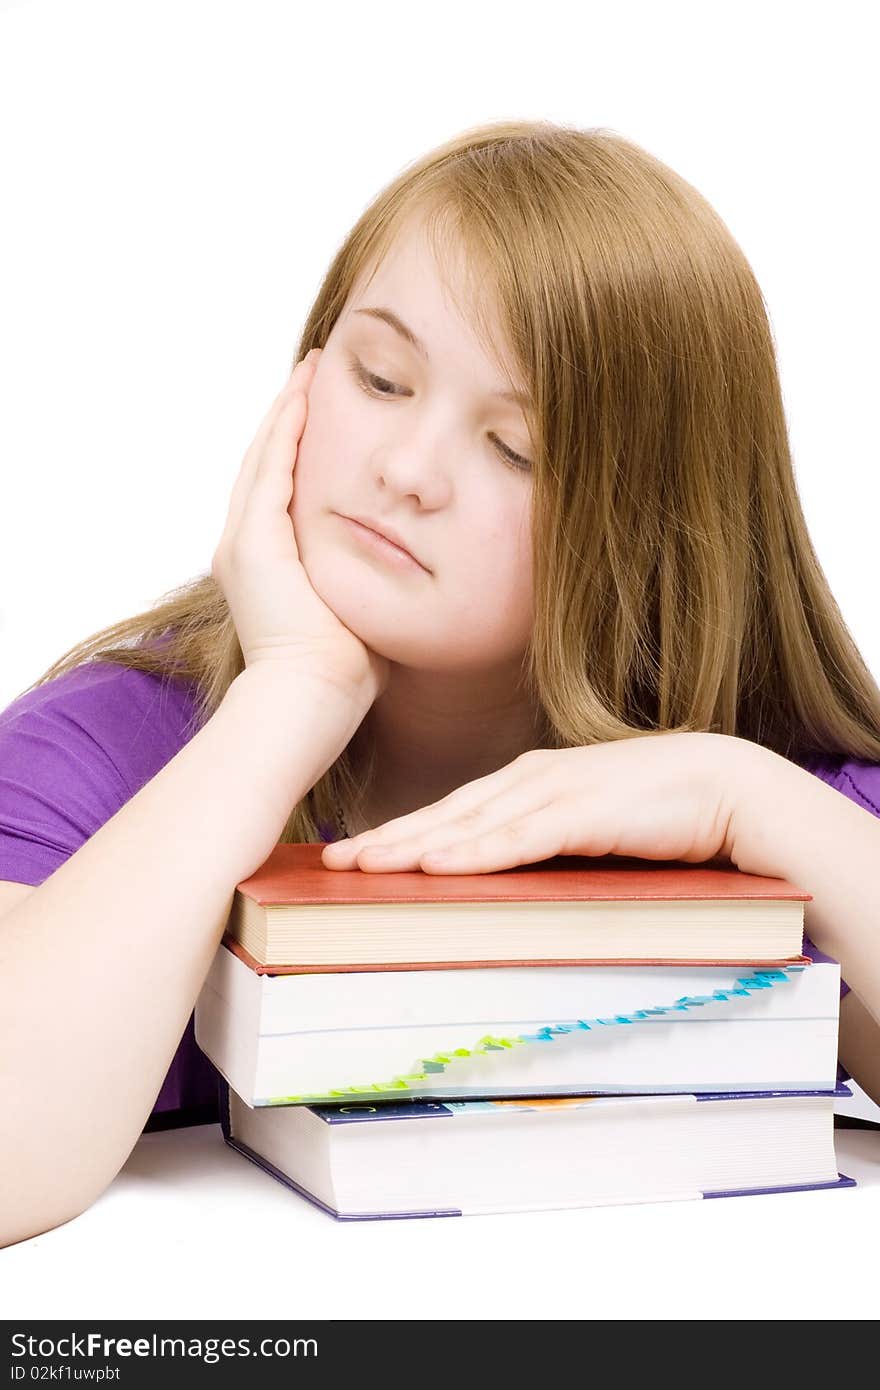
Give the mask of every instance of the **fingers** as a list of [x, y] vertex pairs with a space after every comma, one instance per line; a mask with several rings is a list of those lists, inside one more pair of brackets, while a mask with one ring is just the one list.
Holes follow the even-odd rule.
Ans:
[[[284, 506], [291, 498], [293, 464], [296, 458], [295, 446], [306, 422], [306, 396], [317, 365], [317, 357], [309, 353], [296, 366], [273, 402], [245, 458], [242, 468], [242, 497], [246, 504], [261, 483], [270, 480], [270, 496], [258, 499], [264, 503], [277, 502], [279, 463], [283, 467], [289, 483]], [[267, 490], [262, 486], [260, 494]], [[239, 502], [239, 511], [244, 509]]]
[[329, 868], [357, 868], [362, 871], [383, 873], [421, 870], [425, 872], [470, 873], [491, 872], [539, 861], [570, 850], [571, 817], [574, 806], [570, 799], [541, 799], [538, 803], [521, 805], [518, 811], [512, 803], [501, 818], [491, 817], [468, 826], [451, 824], [382, 849], [363, 848], [350, 864], [326, 863]]
[[321, 856], [326, 868], [374, 868], [386, 871], [417, 867], [420, 857], [431, 850], [453, 844], [465, 846], [491, 835], [503, 835], [505, 827], [511, 823], [537, 814], [558, 797], [557, 778], [545, 762], [539, 769], [536, 761], [524, 755], [498, 771], [461, 787], [437, 803], [364, 832], [350, 840], [327, 844]]
[[268, 516], [274, 518], [285, 514], [290, 503], [293, 489], [293, 476], [299, 443], [307, 418], [307, 400], [304, 390], [295, 388], [286, 396], [273, 420], [258, 456], [250, 487], [245, 497], [240, 526], [247, 527], [250, 522], [262, 528]]
[[[298, 363], [262, 421], [255, 437], [245, 454], [230, 499], [226, 522], [220, 544], [224, 545], [238, 530], [258, 480], [262, 479], [264, 484], [257, 499], [261, 507], [277, 507], [286, 490], [286, 497], [280, 504], [284, 510], [289, 502], [292, 489], [292, 471], [295, 460], [295, 447], [303, 430], [306, 414], [306, 394], [314, 375], [320, 353], [314, 349]], [[268, 488], [264, 485], [267, 478], [271, 479]]]
[[517, 761], [497, 771], [458, 787], [445, 797], [418, 810], [393, 819], [344, 841], [333, 842], [327, 846], [328, 851], [340, 856], [352, 849], [356, 852], [366, 845], [396, 843], [404, 838], [410, 838], [478, 814], [482, 815], [489, 804], [508, 794], [516, 782], [514, 771]]

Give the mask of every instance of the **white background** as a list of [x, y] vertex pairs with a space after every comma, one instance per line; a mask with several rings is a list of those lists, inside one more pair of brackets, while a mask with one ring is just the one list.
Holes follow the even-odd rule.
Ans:
[[163, 592], [209, 569], [242, 455], [289, 370], [308, 307], [337, 247], [362, 209], [404, 165], [466, 126], [513, 115], [608, 127], [646, 147], [697, 187], [724, 218], [758, 275], [774, 329], [800, 493], [815, 547], [840, 607], [874, 675], [880, 677], [880, 629], [876, 617], [878, 454], [875, 412], [880, 304], [875, 203], [878, 115], [872, 4], [740, 3], [736, 6], [461, 2], [404, 6], [167, 0], [59, 3], [26, 0], [0, 12], [0, 239], [0, 468], [0, 708], [80, 638], [153, 604]]
[[839, 606], [875, 677], [880, 677], [880, 627], [876, 619], [878, 295], [876, 240], [876, 9], [870, 2], [697, 4], [446, 2], [397, 6], [257, 0], [78, 0], [77, 4], [22, 0], [0, 8], [0, 709], [83, 636], [146, 607], [184, 580], [208, 571], [243, 453], [290, 368], [298, 336], [318, 284], [351, 224], [383, 185], [412, 160], [468, 125], [501, 118], [536, 117], [615, 130], [661, 158], [706, 195], [739, 241], [761, 284], [774, 331], [800, 495], [815, 548]]
[[[464, 1217], [338, 1223], [217, 1139], [218, 1127], [205, 1125], [143, 1135], [115, 1181], [79, 1218], [0, 1252], [0, 1306], [6, 1319], [87, 1319], [100, 1332], [102, 1318], [294, 1319], [317, 1318], [376, 1320], [381, 1332], [387, 1319], [764, 1320], [871, 1319], [877, 1316], [876, 1232], [880, 1223], [880, 1136], [868, 1130], [837, 1131], [836, 1154], [839, 1170], [856, 1180], [855, 1188]], [[560, 1353], [547, 1342], [548, 1365], [559, 1382]], [[237, 1384], [262, 1384], [259, 1376], [243, 1378], [239, 1362]], [[496, 1375], [490, 1383], [506, 1387], [510, 1380]]]

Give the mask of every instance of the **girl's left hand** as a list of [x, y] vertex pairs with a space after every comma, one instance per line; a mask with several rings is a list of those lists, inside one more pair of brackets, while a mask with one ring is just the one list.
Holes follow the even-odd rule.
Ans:
[[529, 750], [496, 772], [459, 787], [440, 801], [324, 848], [321, 859], [325, 868], [388, 872], [420, 869], [426, 873], [469, 874], [492, 872], [561, 855], [617, 855], [692, 862], [734, 858], [734, 819], [741, 776], [766, 749], [743, 738], [702, 732], [650, 734], [576, 748]]

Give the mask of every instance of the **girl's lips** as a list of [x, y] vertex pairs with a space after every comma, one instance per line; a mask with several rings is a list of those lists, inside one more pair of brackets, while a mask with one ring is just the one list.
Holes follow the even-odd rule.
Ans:
[[428, 572], [411, 554], [363, 524], [349, 517], [342, 517], [353, 536], [380, 558], [397, 568], [411, 571]]

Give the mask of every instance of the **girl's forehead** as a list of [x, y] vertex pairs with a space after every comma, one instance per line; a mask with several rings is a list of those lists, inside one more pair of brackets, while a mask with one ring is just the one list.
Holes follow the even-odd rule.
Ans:
[[424, 213], [409, 213], [391, 229], [385, 240], [357, 275], [352, 292], [372, 290], [374, 284], [418, 288], [419, 284], [431, 286], [447, 295], [453, 304], [462, 309], [480, 303], [484, 312], [488, 313], [493, 296], [491, 266], [480, 264], [461, 233], [450, 225], [449, 218]]
[[[419, 322], [442, 321], [446, 314], [458, 321], [462, 332], [472, 336], [486, 357], [507, 376], [513, 371], [512, 353], [503, 353], [507, 338], [490, 282], [468, 258], [465, 248], [460, 242], [433, 236], [423, 223], [410, 223], [401, 229], [372, 263], [364, 266], [356, 277], [345, 307], [347, 317], [365, 307], [389, 309], [418, 334]], [[367, 317], [357, 314], [356, 320], [368, 322]]]

